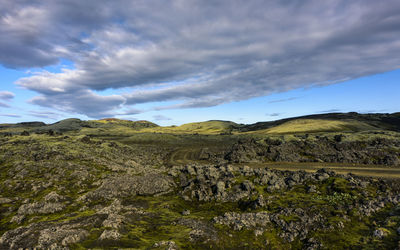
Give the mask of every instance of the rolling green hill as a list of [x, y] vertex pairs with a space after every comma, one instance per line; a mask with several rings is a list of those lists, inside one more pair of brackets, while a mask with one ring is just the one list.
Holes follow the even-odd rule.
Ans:
[[178, 133], [186, 134], [190, 134], [194, 133], [201, 134], [213, 134], [230, 133], [238, 127], [240, 126], [233, 122], [228, 121], [224, 121], [212, 120], [213, 121], [200, 122], [190, 123], [179, 126], [157, 127], [147, 129], [143, 129], [142, 132], [148, 132], [167, 133], [180, 134]]
[[73, 118], [67, 119], [48, 125], [41, 122], [29, 122], [14, 124], [0, 124], [0, 133], [6, 133], [19, 134], [24, 131], [41, 133], [51, 131], [58, 132], [81, 131], [92, 134], [100, 133], [123, 134], [127, 135], [139, 133], [187, 134], [208, 134], [212, 135], [225, 134], [271, 134], [333, 132], [354, 132], [378, 130], [400, 131], [400, 113], [386, 114], [360, 114], [353, 112], [348, 113], [335, 113], [311, 115], [284, 119], [266, 122], [259, 122], [252, 124], [243, 125], [228, 121], [215, 120], [200, 122], [189, 123], [178, 126], [169, 126], [163, 127], [148, 121], [132, 121], [113, 118], [109, 118], [98, 120], [84, 121]]
[[[335, 113], [319, 114], [296, 117], [283, 119], [274, 121], [264, 122], [259, 122], [252, 124], [246, 125], [239, 128], [240, 132], [244, 132], [262, 130], [273, 128], [288, 122], [296, 120], [315, 120], [338, 121], [344, 121], [352, 123], [351, 127], [356, 124], [359, 129], [363, 128], [368, 130], [369, 129], [376, 129], [396, 131], [400, 131], [400, 113], [384, 114], [385, 113], [369, 114], [361, 114], [354, 112], [347, 113]], [[331, 126], [328, 122], [324, 123], [329, 126]], [[322, 129], [321, 125], [318, 126]]]
[[328, 132], [356, 132], [368, 130], [375, 130], [379, 128], [370, 125], [366, 123], [354, 120], [333, 120], [311, 119], [295, 119], [276, 126], [267, 129], [255, 130], [246, 133], [275, 134], [303, 133]]

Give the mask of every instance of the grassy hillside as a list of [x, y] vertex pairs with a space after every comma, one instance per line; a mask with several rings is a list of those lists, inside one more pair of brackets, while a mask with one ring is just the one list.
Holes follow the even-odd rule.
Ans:
[[242, 132], [254, 131], [261, 130], [269, 129], [283, 124], [287, 122], [298, 120], [317, 120], [340, 121], [350, 121], [361, 122], [370, 126], [384, 130], [400, 131], [400, 113], [384, 114], [386, 113], [368, 114], [361, 114], [354, 112], [350, 112], [348, 113], [335, 113], [319, 114], [288, 118], [274, 121], [263, 122], [259, 122], [242, 126], [238, 129]]
[[202, 134], [211, 134], [230, 133], [240, 125], [233, 122], [228, 121], [224, 121], [212, 120], [213, 121], [200, 122], [190, 123], [179, 126], [160, 127], [145, 129], [142, 130], [142, 132], [147, 132], [166, 133], [170, 133], [195, 134], [193, 133]]
[[277, 134], [302, 133], [328, 132], [356, 132], [368, 130], [376, 130], [377, 128], [366, 123], [354, 120], [342, 120], [344, 121], [335, 120], [309, 119], [298, 119], [283, 123], [283, 124], [266, 129], [252, 131], [246, 133]]
[[92, 127], [103, 127], [103, 128], [107, 127], [107, 128], [115, 126], [123, 126], [131, 128], [138, 130], [145, 128], [150, 128], [159, 127], [157, 124], [147, 121], [142, 120], [138, 121], [125, 120], [113, 118], [108, 118], [99, 120], [92, 121], [88, 124]]
[[100, 120], [84, 121], [72, 118], [63, 120], [49, 125], [39, 122], [32, 122], [13, 124], [0, 124], [0, 133], [4, 133], [21, 134], [23, 131], [43, 133], [51, 130], [55, 132], [82, 131], [91, 134], [99, 134], [130, 135], [141, 133], [187, 134], [219, 135], [220, 134], [281, 134], [331, 132], [355, 132], [375, 130], [381, 130], [400, 131], [400, 113], [386, 114], [360, 114], [353, 112], [348, 113], [341, 113], [321, 114], [290, 118], [267, 122], [261, 122], [245, 125], [227, 121], [214, 120], [202, 122], [189, 123], [178, 126], [172, 126], [162, 127], [154, 123], [147, 121], [134, 121], [109, 118]]

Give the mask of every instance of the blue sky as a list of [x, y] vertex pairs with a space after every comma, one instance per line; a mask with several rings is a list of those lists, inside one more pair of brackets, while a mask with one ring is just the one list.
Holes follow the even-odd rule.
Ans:
[[[204, 1], [116, 1], [111, 4], [107, 1], [81, 1], [69, 0], [62, 4], [51, 1], [5, 1], [0, 12], [0, 123], [9, 123], [38, 120], [50, 123], [66, 118], [75, 117], [87, 120], [114, 117], [125, 119], [153, 121], [161, 125], [167, 125], [216, 119], [245, 123], [250, 123], [325, 112], [371, 112], [390, 113], [399, 111], [400, 47], [400, 1], [389, 0], [384, 4], [372, 0], [346, 1], [342, 0], [326, 1], [307, 0], [301, 1], [216, 1], [212, 6]], [[164, 9], [160, 14], [153, 9]], [[84, 9], [94, 11], [78, 11]]]
[[[142, 120], [149, 120], [164, 125], [181, 124], [191, 122], [210, 120], [228, 120], [240, 123], [250, 123], [273, 120], [289, 117], [329, 112], [336, 112], [387, 113], [400, 112], [400, 106], [399, 96], [400, 90], [400, 70], [393, 71], [326, 86], [310, 88], [302, 88], [252, 99], [228, 103], [213, 107], [184, 109], [176, 109], [157, 111], [152, 111], [137, 115], [117, 116], [123, 119]], [[52, 123], [60, 119], [75, 117], [87, 120], [92, 118], [83, 115], [61, 112], [43, 108], [30, 104], [29, 100], [34, 97], [36, 93], [19, 87], [14, 84], [16, 80], [27, 75], [25, 71], [14, 70], [1, 67], [0, 70], [2, 91], [6, 90], [15, 93], [14, 99], [8, 102], [10, 108], [0, 107], [1, 114], [5, 115], [10, 114], [20, 116], [14, 117], [1, 116], [1, 123], [11, 123], [38, 120]], [[50, 113], [50, 118], [45, 118], [46, 112]], [[43, 117], [37, 116], [43, 111]], [[150, 105], [141, 105], [145, 108]], [[114, 91], [108, 91], [109, 94]]]

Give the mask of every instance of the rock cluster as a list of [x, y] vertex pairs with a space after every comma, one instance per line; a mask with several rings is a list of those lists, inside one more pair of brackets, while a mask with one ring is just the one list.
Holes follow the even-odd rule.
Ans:
[[313, 140], [305, 138], [298, 138], [298, 140], [289, 140], [291, 141], [268, 139], [268, 138], [263, 141], [257, 141], [253, 139], [249, 140], [240, 140], [225, 154], [225, 160], [234, 163], [259, 162], [328, 162], [349, 163], [368, 164], [391, 165], [400, 165], [400, 157], [398, 149], [400, 148], [400, 141], [381, 138], [363, 141], [343, 141], [344, 134], [335, 135], [333, 139], [324, 136], [317, 137]]
[[[230, 165], [213, 166], [207, 165], [190, 165], [183, 167], [176, 166], [169, 171], [169, 174], [174, 177], [179, 178], [180, 186], [182, 189], [181, 194], [187, 199], [193, 199], [201, 201], [209, 201], [213, 200], [225, 202], [230, 201], [236, 202], [254, 195], [260, 195], [254, 187], [256, 185], [261, 185], [265, 186], [266, 191], [271, 192], [281, 190], [290, 189], [297, 185], [304, 184], [308, 182], [321, 182], [332, 176], [336, 176], [334, 172], [322, 169], [314, 173], [308, 173], [304, 171], [292, 172], [288, 171], [284, 172], [280, 171], [263, 168], [251, 168], [246, 166], [240, 167], [234, 167]], [[248, 177], [252, 177], [254, 181], [246, 180], [240, 181], [240, 176]], [[360, 185], [359, 180], [354, 180], [354, 185]], [[309, 192], [313, 192], [313, 186], [310, 186]], [[263, 201], [259, 200], [260, 204], [261, 206]]]
[[[251, 213], [238, 213], [230, 212], [226, 213], [222, 216], [215, 217], [214, 220], [215, 223], [227, 225], [231, 227], [235, 230], [250, 229], [258, 229], [254, 231], [256, 235], [262, 234], [265, 231], [272, 227], [278, 228], [280, 232], [279, 236], [288, 242], [292, 242], [297, 238], [304, 241], [307, 237], [309, 232], [319, 229], [327, 229], [327, 219], [321, 214], [313, 214], [301, 208], [286, 208], [276, 213], [259, 212]], [[290, 218], [289, 222], [282, 218]], [[337, 225], [339, 228], [341, 225]]]
[[126, 197], [134, 195], [152, 195], [162, 193], [166, 193], [172, 190], [174, 186], [174, 182], [171, 178], [164, 175], [158, 174], [150, 174], [141, 176], [119, 175], [103, 180], [99, 188], [89, 192], [79, 198], [79, 200], [86, 201], [94, 201], [100, 199], [113, 200], [111, 199], [117, 198]]
[[1, 236], [0, 241], [0, 247], [7, 249], [31, 248], [48, 249], [62, 249], [72, 244], [85, 240], [89, 234], [89, 232], [83, 228], [88, 228], [96, 226], [102, 220], [102, 216], [91, 216], [79, 221], [73, 221], [65, 223], [55, 224], [48, 222], [33, 223], [25, 227], [19, 227], [13, 230], [8, 231]]

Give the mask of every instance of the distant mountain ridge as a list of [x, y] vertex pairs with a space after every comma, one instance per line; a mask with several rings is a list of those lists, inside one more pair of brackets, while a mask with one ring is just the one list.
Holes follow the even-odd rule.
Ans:
[[62, 120], [52, 124], [46, 124], [42, 122], [26, 122], [14, 124], [0, 124], [0, 129], [26, 129], [35, 132], [43, 132], [51, 130], [57, 132], [77, 131], [84, 128], [101, 129], [109, 129], [118, 127], [146, 133], [170, 133], [177, 134], [181, 133], [188, 134], [221, 134], [244, 133], [260, 133], [264, 134], [283, 133], [320, 132], [334, 132], [347, 131], [352, 132], [368, 130], [383, 130], [400, 131], [400, 112], [390, 114], [386, 113], [362, 114], [353, 112], [347, 113], [336, 113], [318, 114], [287, 118], [274, 121], [263, 122], [259, 122], [252, 124], [239, 124], [229, 121], [217, 120], [189, 123], [178, 126], [166, 126], [164, 127], [148, 121], [137, 121], [125, 120], [114, 118], [106, 118], [98, 120], [83, 121], [79, 119], [73, 118]]

